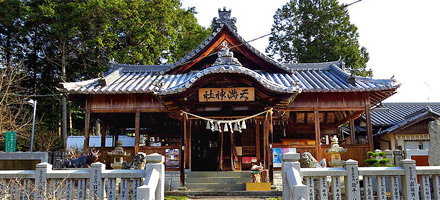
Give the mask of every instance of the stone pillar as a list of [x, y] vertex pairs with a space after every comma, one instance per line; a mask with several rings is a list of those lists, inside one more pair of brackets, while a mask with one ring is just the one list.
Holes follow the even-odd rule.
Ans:
[[357, 161], [350, 159], [346, 161], [345, 162], [345, 166], [348, 175], [346, 181], [345, 179], [346, 193], [347, 199], [351, 200], [354, 199], [360, 199], [360, 191], [359, 176], [358, 165], [358, 161]]
[[[165, 157], [159, 154], [155, 153], [152, 154], [148, 155], [147, 154], [146, 160], [147, 164], [146, 165], [146, 169], [147, 173], [154, 170], [159, 172], [159, 179], [156, 187], [155, 194], [155, 198], [153, 199], [164, 199], [165, 183], [165, 167], [164, 165]], [[147, 185], [143, 185], [143, 186], [137, 188], [137, 199], [139, 200], [150, 199], [150, 189]], [[144, 184], [147, 184], [147, 179]]]
[[[282, 158], [283, 162], [282, 167], [282, 174], [283, 190], [282, 195], [283, 193], [283, 199], [308, 199], [307, 187], [301, 183], [302, 177], [295, 177], [296, 176], [300, 176], [300, 165], [299, 161], [300, 157], [300, 154], [296, 153], [288, 152], [290, 153], [283, 154]], [[295, 184], [297, 185], [289, 185], [289, 182]], [[290, 177], [289, 178], [288, 174], [289, 174], [294, 177]]]
[[35, 188], [34, 199], [37, 200], [41, 200], [45, 199], [45, 195], [47, 188], [47, 173], [51, 171], [52, 169], [52, 165], [46, 162], [44, 162], [36, 165], [35, 184]]
[[391, 150], [387, 149], [383, 152], [385, 152], [385, 158], [391, 159], [390, 160], [390, 164], [393, 164], [393, 166], [395, 162], [394, 161], [393, 156], [393, 152]]
[[394, 153], [394, 162], [396, 166], [397, 167], [401, 166], [401, 165], [400, 161], [403, 160], [403, 154], [402, 150], [395, 150]]
[[416, 166], [416, 162], [414, 160], [406, 159], [401, 161], [401, 164], [404, 169], [404, 177], [402, 177], [402, 192], [404, 199], [409, 200], [419, 200], [419, 190], [417, 180]]
[[89, 182], [90, 188], [90, 199], [104, 199], [104, 191], [103, 186], [102, 173], [105, 169], [105, 164], [98, 162], [91, 164], [90, 173], [90, 184]]
[[440, 166], [440, 120], [435, 120], [428, 123], [429, 139], [429, 143], [430, 147], [428, 151], [428, 162], [430, 166]]

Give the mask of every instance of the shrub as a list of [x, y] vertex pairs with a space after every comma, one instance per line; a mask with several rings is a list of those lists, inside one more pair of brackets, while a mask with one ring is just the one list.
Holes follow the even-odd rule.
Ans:
[[375, 153], [371, 151], [370, 151], [366, 153], [368, 154], [366, 155], [370, 158], [365, 160], [364, 159], [364, 163], [369, 166], [372, 167], [392, 167], [395, 165], [388, 164], [391, 160], [387, 158], [382, 158], [385, 157], [385, 152]]

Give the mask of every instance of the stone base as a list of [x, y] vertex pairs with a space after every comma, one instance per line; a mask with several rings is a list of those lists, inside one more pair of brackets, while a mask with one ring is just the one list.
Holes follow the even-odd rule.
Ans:
[[262, 182], [254, 183], [248, 182], [244, 184], [246, 185], [246, 191], [271, 191], [271, 183], [269, 182]]

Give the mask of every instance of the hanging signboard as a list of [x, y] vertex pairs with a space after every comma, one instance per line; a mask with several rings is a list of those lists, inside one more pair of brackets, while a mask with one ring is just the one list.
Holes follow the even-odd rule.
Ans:
[[223, 102], [254, 101], [255, 99], [255, 95], [254, 88], [252, 87], [242, 87], [238, 88], [200, 88], [199, 91], [199, 102]]
[[11, 131], [5, 133], [5, 151], [8, 152], [15, 152], [16, 146], [16, 133]]

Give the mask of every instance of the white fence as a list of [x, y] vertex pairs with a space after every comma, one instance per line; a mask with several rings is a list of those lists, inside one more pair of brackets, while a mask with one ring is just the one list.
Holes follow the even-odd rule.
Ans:
[[[416, 167], [414, 160], [405, 159], [401, 161], [401, 167], [358, 167], [358, 162], [353, 160], [347, 160], [344, 168], [299, 168], [299, 154], [288, 153], [283, 155], [283, 199], [292, 199], [296, 200], [301, 198], [311, 200], [317, 199], [324, 200], [329, 199], [338, 200], [342, 199], [353, 200], [365, 199], [368, 200], [372, 199], [384, 200], [388, 199], [397, 200], [403, 199], [407, 200], [432, 199], [440, 199], [440, 166]], [[419, 182], [417, 176], [420, 176]]]
[[[113, 200], [118, 198], [122, 200], [127, 199], [149, 200], [164, 199], [164, 182], [165, 166], [163, 165], [164, 157], [158, 154], [151, 154], [147, 156], [147, 164], [145, 170], [105, 170], [105, 164], [99, 163], [92, 163], [91, 168], [85, 169], [52, 170], [52, 165], [45, 163], [41, 163], [37, 164], [36, 170], [10, 170], [0, 171], [0, 199], [98, 199], [106, 199]], [[143, 179], [145, 179], [144, 185], [142, 185]]]

